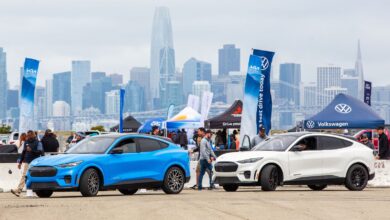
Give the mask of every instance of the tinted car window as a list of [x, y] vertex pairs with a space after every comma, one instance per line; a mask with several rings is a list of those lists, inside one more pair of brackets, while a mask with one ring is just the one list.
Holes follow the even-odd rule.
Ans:
[[159, 141], [160, 145], [162, 149], [164, 148], [168, 148], [166, 147], [170, 146], [166, 143]]
[[338, 149], [346, 147], [348, 145], [345, 143], [350, 143], [349, 147], [351, 145], [353, 144], [347, 141], [332, 137], [329, 137], [321, 136], [318, 138], [319, 142], [319, 150], [327, 150]]
[[137, 142], [139, 146], [140, 150], [140, 152], [148, 152], [152, 151], [159, 150], [161, 149], [161, 145], [160, 145], [159, 141], [147, 138], [137, 138]]
[[124, 154], [125, 153], [136, 153], [137, 151], [136, 143], [135, 143], [134, 139], [128, 139], [121, 141], [115, 148], [115, 149], [120, 148], [122, 148]]

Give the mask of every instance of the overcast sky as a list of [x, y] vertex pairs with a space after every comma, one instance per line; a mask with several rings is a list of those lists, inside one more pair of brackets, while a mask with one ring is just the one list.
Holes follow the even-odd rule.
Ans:
[[213, 74], [218, 73], [218, 49], [227, 43], [235, 43], [241, 50], [241, 71], [246, 72], [249, 52], [251, 48], [271, 50], [276, 52], [273, 73], [278, 76], [278, 65], [283, 62], [293, 62], [302, 64], [302, 77], [305, 82], [316, 80], [316, 67], [331, 64], [345, 68], [353, 67], [356, 56], [357, 39], [361, 39], [363, 62], [365, 78], [373, 81], [374, 85], [390, 84], [390, 1], [384, 0], [365, 1], [361, 0], [266, 0], [168, 0], [162, 1], [141, 0], [0, 0], [0, 45], [7, 53], [7, 63], [8, 77], [12, 86], [19, 84], [19, 70], [26, 56], [41, 60], [39, 71], [38, 84], [44, 85], [44, 80], [51, 77], [52, 73], [71, 70], [71, 60], [92, 60], [92, 71], [104, 71], [108, 73], [123, 73], [125, 80], [129, 80], [129, 70], [134, 66], [150, 66], [150, 43], [154, 8], [161, 5], [169, 7], [173, 26], [173, 37], [176, 56], [176, 67], [181, 69], [185, 61], [192, 57], [213, 63]]

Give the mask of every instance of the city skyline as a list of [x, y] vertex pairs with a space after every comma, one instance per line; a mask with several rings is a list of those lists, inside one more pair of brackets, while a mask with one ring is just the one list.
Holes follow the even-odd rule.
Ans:
[[[356, 42], [360, 37], [364, 64], [365, 77], [376, 85], [386, 85], [390, 82], [382, 79], [390, 68], [388, 63], [389, 55], [385, 52], [390, 49], [388, 40], [389, 33], [383, 21], [389, 20], [384, 5], [389, 3], [385, 1], [374, 1], [364, 8], [354, 1], [344, 1], [335, 8], [331, 5], [336, 1], [325, 1], [312, 4], [308, 1], [299, 1], [292, 6], [292, 3], [247, 1], [240, 2], [226, 1], [221, 7], [220, 3], [203, 1], [184, 3], [177, 1], [167, 1], [158, 3], [167, 6], [170, 10], [175, 41], [176, 67], [182, 68], [185, 61], [192, 57], [211, 63], [213, 67], [212, 74], [218, 74], [218, 59], [217, 52], [223, 44], [234, 43], [241, 51], [241, 69], [245, 74], [250, 47], [276, 51], [274, 72], [278, 73], [278, 64], [285, 62], [301, 63], [303, 81], [315, 81], [316, 67], [331, 63], [344, 68], [353, 67], [356, 54]], [[53, 4], [48, 1], [37, 3], [25, 2], [27, 8], [36, 9], [36, 13], [25, 13], [24, 9], [19, 7], [20, 1], [0, 3], [0, 15], [3, 20], [12, 20], [3, 25], [4, 34], [0, 36], [1, 45], [7, 53], [7, 70], [12, 88], [19, 83], [19, 69], [23, 62], [24, 57], [32, 57], [41, 60], [38, 82], [39, 85], [44, 85], [46, 79], [50, 78], [52, 73], [70, 71], [70, 60], [90, 60], [92, 64], [92, 71], [100, 71], [123, 74], [127, 82], [127, 73], [132, 67], [141, 66], [149, 67], [150, 47], [150, 37], [155, 2], [129, 3], [120, 1], [115, 5], [107, 3], [91, 4], [96, 1], [87, 1], [74, 8], [70, 6], [76, 1], [70, 1]], [[17, 24], [25, 19], [29, 19], [29, 30]], [[248, 5], [247, 10], [239, 11], [234, 9], [243, 3]], [[101, 8], [110, 11], [117, 11], [116, 15], [102, 13]], [[63, 11], [53, 10], [59, 3]], [[302, 21], [301, 13], [305, 14], [308, 21]], [[257, 23], [260, 21], [264, 21], [261, 29]], [[196, 15], [195, 11], [202, 11], [202, 15]], [[376, 16], [374, 20], [369, 15], [374, 13]], [[77, 30], [77, 36], [70, 35]], [[75, 19], [79, 19], [81, 23], [75, 23]], [[209, 31], [216, 27], [217, 32]], [[340, 10], [345, 7], [351, 10]], [[229, 18], [230, 13], [236, 15]], [[34, 24], [34, 20], [42, 21]], [[340, 18], [344, 24], [339, 24]], [[219, 10], [212, 9], [218, 6]]]

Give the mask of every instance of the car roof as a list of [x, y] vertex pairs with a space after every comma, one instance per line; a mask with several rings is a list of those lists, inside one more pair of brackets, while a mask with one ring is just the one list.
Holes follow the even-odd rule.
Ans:
[[287, 133], [279, 134], [277, 135], [293, 136], [300, 137], [306, 135], [318, 135], [322, 136], [322, 135], [326, 136], [326, 135], [338, 137], [341, 137], [356, 141], [357, 139], [355, 137], [348, 135], [338, 134], [332, 133], [314, 132], [291, 132]]
[[111, 133], [109, 134], [104, 134], [96, 136], [92, 136], [95, 137], [109, 137], [113, 138], [128, 137], [146, 137], [158, 139], [168, 142], [173, 143], [171, 139], [165, 137], [152, 135], [147, 134], [131, 133]]

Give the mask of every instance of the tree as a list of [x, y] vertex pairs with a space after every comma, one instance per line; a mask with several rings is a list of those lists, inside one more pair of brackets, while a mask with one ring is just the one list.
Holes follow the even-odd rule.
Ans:
[[0, 126], [0, 134], [7, 134], [11, 133], [11, 126], [10, 126], [3, 124]]
[[91, 127], [91, 130], [96, 130], [101, 132], [105, 132], [104, 126], [100, 125], [96, 125], [98, 126]]

